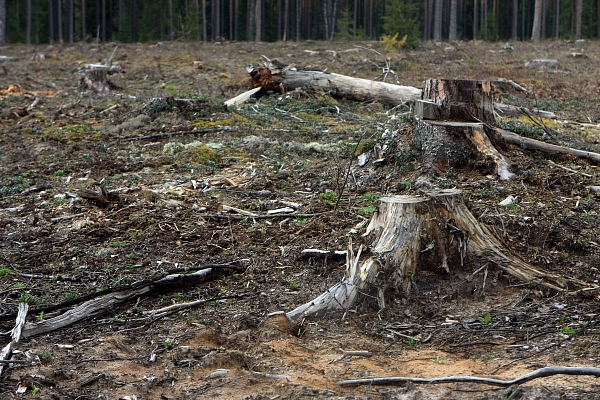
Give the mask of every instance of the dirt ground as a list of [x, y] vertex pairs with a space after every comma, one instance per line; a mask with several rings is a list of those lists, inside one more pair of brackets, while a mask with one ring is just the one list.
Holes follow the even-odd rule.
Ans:
[[[368, 299], [342, 317], [307, 321], [291, 330], [283, 313], [311, 300], [343, 278], [346, 259], [303, 257], [302, 249], [345, 250], [351, 237], [356, 247], [380, 195], [416, 193], [416, 179], [425, 176], [437, 187], [462, 189], [473, 214], [530, 265], [596, 286], [600, 277], [600, 194], [588, 188], [600, 185], [600, 169], [582, 159], [552, 157], [506, 144], [500, 149], [514, 163], [516, 178], [506, 182], [475, 168], [425, 169], [410, 139], [414, 124], [408, 107], [344, 101], [316, 92], [271, 93], [236, 110], [226, 110], [221, 103], [247, 89], [248, 79], [244, 64], [257, 65], [262, 54], [280, 61], [368, 79], [379, 78], [386, 61], [381, 43], [187, 43], [119, 44], [112, 63], [122, 69], [108, 77], [114, 86], [109, 94], [99, 95], [81, 85], [85, 64], [103, 62], [117, 44], [60, 46], [6, 46], [0, 55], [13, 58], [0, 61], [0, 332], [12, 330], [19, 301], [29, 303], [28, 323], [44, 323], [82, 302], [81, 296], [134, 284], [178, 271], [237, 261], [243, 268], [218, 268], [207, 282], [156, 288], [61, 329], [21, 339], [14, 347], [14, 358], [31, 362], [6, 366], [0, 377], [0, 398], [83, 399], [261, 399], [320, 398], [343, 399], [598, 399], [600, 390], [595, 377], [557, 375], [509, 388], [470, 383], [421, 384], [339, 387], [340, 380], [397, 376], [432, 378], [465, 374], [509, 380], [547, 366], [596, 366], [600, 359], [598, 291], [559, 293], [514, 279], [492, 265], [474, 274], [476, 267], [453, 265], [450, 274], [419, 270], [412, 293], [395, 295], [384, 310]], [[487, 43], [425, 44], [421, 49], [389, 55], [389, 63], [403, 85], [420, 87], [428, 78], [509, 79], [529, 89], [527, 94], [497, 94], [497, 101], [556, 112], [556, 120], [504, 119], [501, 125], [518, 133], [583, 150], [600, 152], [600, 42], [551, 41], [536, 43]], [[382, 161], [359, 166], [357, 155], [374, 153], [385, 144], [389, 148]], [[153, 312], [164, 307], [199, 300], [195, 306], [160, 315]], [[341, 350], [369, 351], [371, 357], [342, 357]], [[266, 212], [290, 206], [293, 215], [284, 216]], [[517, 196], [510, 208], [497, 205], [509, 195]], [[74, 304], [54, 310], [50, 307], [71, 300]], [[8, 334], [2, 334], [1, 347], [11, 342]], [[556, 66], [533, 61], [557, 59]]]

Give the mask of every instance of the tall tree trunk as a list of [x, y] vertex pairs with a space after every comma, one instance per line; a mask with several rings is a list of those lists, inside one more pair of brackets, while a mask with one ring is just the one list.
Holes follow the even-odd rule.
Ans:
[[124, 5], [125, 0], [118, 0], [118, 27], [119, 35], [123, 35], [123, 27], [125, 11], [125, 3]]
[[[54, 1], [50, 0], [48, 3], [48, 12], [49, 34], [49, 39], [50, 43], [54, 43], [56, 37], [55, 34], [55, 30], [54, 9], [53, 5]], [[0, 1], [4, 1], [5, 0], [0, 0]]]
[[560, 30], [560, 25], [559, 21], [560, 15], [560, 0], [555, 0], [555, 33], [554, 31], [556, 40], [557, 39], [559, 38]]
[[256, 23], [255, 36], [255, 41], [257, 42], [261, 42], [262, 40], [262, 0], [256, 0], [255, 5], [255, 19]]
[[235, 19], [236, 14], [236, 10], [234, 7], [234, 0], [229, 0], [229, 39], [230, 41], [234, 40]]
[[234, 5], [235, 9], [234, 18], [235, 23], [234, 28], [234, 40], [238, 41], [238, 34], [239, 20], [237, 16], [240, 8], [239, 7], [239, 1], [241, 0], [234, 0]]
[[137, 0], [131, 0], [130, 5], [130, 17], [131, 23], [130, 21], [131, 28], [130, 26], [131, 32], [131, 38], [135, 43], [137, 40]]
[[546, 36], [546, 27], [547, 7], [548, 1], [546, 0], [542, 0], [542, 12], [541, 19], [540, 38], [545, 40]]
[[106, 30], [106, 24], [107, 20], [106, 15], [106, 0], [102, 0], [101, 3], [102, 4], [101, 9], [101, 36], [102, 42], [106, 42], [107, 33]]
[[358, 26], [358, 0], [354, 0], [353, 9], [353, 38], [356, 39], [356, 34]]
[[255, 1], [257, 0], [247, 0], [247, 41], [252, 41], [254, 34], [254, 21], [255, 11], [254, 13], [255, 5]]
[[482, 19], [484, 34], [483, 39], [487, 41], [488, 39], [488, 17], [487, 0], [482, 0]]
[[64, 42], [63, 31], [62, 10], [62, 0], [58, 0], [57, 15], [58, 38], [59, 43], [63, 43]]
[[69, 25], [69, 43], [72, 44], [74, 43], [75, 20], [74, 0], [67, 0], [68, 4]]
[[576, 0], [575, 17], [575, 37], [577, 40], [581, 39], [581, 24], [582, 20], [583, 2], [582, 0]]
[[285, 0], [284, 3], [283, 27], [283, 41], [287, 41], [289, 36], [289, 0]]
[[443, 0], [435, 0], [434, 22], [433, 35], [433, 41], [441, 41], [442, 35], [442, 10]]
[[328, 4], [327, 6], [328, 1], [324, 0], [323, 1], [322, 3], [323, 7], [324, 29], [325, 29], [325, 38], [328, 39], [329, 37], [329, 21], [328, 8]]
[[174, 40], [174, 31], [173, 10], [173, 0], [168, 0], [167, 5], [167, 17], [169, 24], [169, 40], [172, 41]]
[[450, 7], [450, 13], [449, 36], [449, 41], [454, 43], [457, 39], [457, 16], [458, 0], [451, 0]]
[[335, 31], [335, 27], [337, 19], [338, 0], [333, 0], [333, 7], [331, 15], [330, 29], [330, 33], [329, 40], [333, 40], [334, 35]]
[[[81, 38], [82, 42], [86, 41], [87, 30], [86, 19], [86, 0], [81, 0], [81, 30], [82, 36]], [[134, 36], [132, 31], [132, 39], [135, 41]], [[136, 1], [134, 0], [131, 2]]]
[[[32, 8], [31, 0], [27, 0], [26, 9], [26, 44], [31, 44], [31, 26], [32, 12], [31, 8]], [[0, 13], [2, 12], [1, 10]]]
[[514, 42], [518, 40], [518, 0], [513, 0], [512, 3], [512, 13], [511, 34], [511, 38]]
[[201, 0], [202, 8], [202, 22], [203, 36], [203, 40], [205, 43], [208, 39], [207, 22], [206, 8], [207, 8], [206, 0]]
[[301, 15], [301, 0], [296, 0], [296, 24], [295, 41], [299, 41], [300, 39]]
[[480, 0], [474, 0], [473, 20], [473, 40], [477, 40], [478, 24], [478, 12], [479, 14], [478, 5], [478, 1]]
[[531, 39], [535, 41], [540, 40], [541, 36], [541, 27], [542, 5], [542, 0], [535, 0], [534, 13], [532, 32]]
[[0, 0], [0, 45], [4, 45], [6, 42], [6, 1], [4, 0]]

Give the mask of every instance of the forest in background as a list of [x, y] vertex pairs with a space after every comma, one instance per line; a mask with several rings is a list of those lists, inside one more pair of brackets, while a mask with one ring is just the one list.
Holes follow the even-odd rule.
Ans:
[[90, 40], [132, 42], [187, 40], [213, 41], [348, 40], [378, 40], [384, 35], [406, 37], [406, 46], [416, 46], [420, 40], [464, 40], [479, 39], [491, 41], [555, 38], [571, 39], [600, 38], [600, 0], [0, 0], [0, 43], [71, 43]]

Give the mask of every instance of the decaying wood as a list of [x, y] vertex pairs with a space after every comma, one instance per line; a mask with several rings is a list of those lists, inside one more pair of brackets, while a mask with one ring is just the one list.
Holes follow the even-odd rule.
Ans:
[[552, 144], [521, 136], [515, 133], [509, 131], [494, 127], [493, 131], [497, 133], [502, 139], [508, 143], [516, 145], [526, 150], [536, 150], [548, 155], [567, 156], [585, 159], [597, 165], [600, 165], [600, 154], [583, 150], [579, 150]]
[[600, 377], [600, 368], [592, 367], [570, 367], [555, 366], [542, 368], [512, 380], [503, 380], [488, 378], [469, 376], [456, 376], [433, 378], [392, 377], [349, 380], [336, 382], [338, 386], [380, 385], [402, 385], [408, 382], [428, 384], [453, 383], [457, 382], [468, 383], [477, 383], [505, 387], [513, 385], [519, 385], [535, 379], [556, 375], [584, 375]]
[[492, 84], [486, 81], [431, 79], [426, 81], [423, 91], [423, 100], [416, 101], [413, 113], [419, 121], [413, 134], [415, 146], [421, 150], [424, 164], [426, 168], [447, 170], [448, 166], [461, 168], [468, 165], [485, 169], [485, 173], [493, 172], [503, 179], [509, 179], [515, 176], [510, 170], [510, 161], [495, 148], [488, 135], [489, 127], [496, 127], [496, 122], [492, 98]]
[[[111, 289], [95, 293], [98, 297], [93, 298], [66, 312], [58, 316], [34, 323], [28, 323], [23, 326], [23, 336], [29, 337], [50, 332], [67, 326], [87, 318], [93, 317], [105, 312], [115, 306], [133, 298], [144, 295], [156, 290], [163, 290], [174, 285], [194, 285], [210, 280], [218, 268], [205, 268], [190, 274], [171, 274], [152, 280], [137, 282], [119, 290]], [[229, 263], [228, 268], [237, 269], [247, 264], [244, 260], [240, 260]], [[51, 310], [54, 308], [46, 308]]]
[[499, 117], [520, 117], [524, 115], [532, 115], [543, 118], [550, 119], [556, 119], [556, 114], [552, 112], [536, 109], [528, 109], [521, 107], [499, 103], [494, 103], [494, 109]]
[[29, 304], [21, 302], [18, 306], [18, 313], [16, 318], [15, 327], [11, 330], [10, 334], [12, 340], [0, 351], [0, 371], [0, 375], [1, 375], [5, 367], [10, 364], [11, 360], [10, 359], [14, 347], [16, 343], [18, 343], [21, 338], [23, 328], [27, 314], [29, 309]]
[[232, 107], [238, 107], [242, 105], [247, 101], [255, 94], [262, 89], [261, 87], [257, 87], [252, 89], [251, 89], [239, 95], [224, 102], [225, 107], [229, 108]]
[[111, 65], [115, 53], [119, 46], [116, 46], [108, 59], [103, 64], [84, 64], [84, 75], [81, 79], [81, 83], [86, 89], [90, 89], [99, 94], [106, 94], [115, 88], [114, 84], [108, 80], [108, 73], [121, 72], [120, 67]]
[[509, 251], [492, 233], [486, 226], [479, 223], [466, 205], [461, 190], [429, 190], [420, 195], [389, 196], [381, 198], [364, 235], [369, 243], [370, 257], [361, 261], [362, 245], [355, 256], [350, 242], [348, 249], [345, 278], [315, 299], [287, 313], [287, 317], [294, 324], [306, 318], [344, 313], [357, 306], [357, 300], [376, 297], [379, 308], [385, 308], [387, 298], [392, 294], [406, 296], [410, 292], [418, 269], [448, 273], [456, 269], [475, 270], [485, 264], [495, 265], [506, 273], [526, 283], [538, 284], [559, 291], [566, 291], [568, 283], [581, 284], [533, 267]]
[[[420, 99], [422, 90], [418, 88], [380, 82], [321, 71], [306, 69], [292, 65], [283, 64], [277, 60], [262, 56], [262, 64], [255, 67], [247, 65], [246, 69], [252, 78], [252, 87], [278, 92], [291, 91], [299, 88], [320, 90], [330, 93], [333, 97], [359, 101], [375, 101], [390, 105], [397, 105]], [[501, 116], [518, 116], [523, 115], [522, 108], [496, 103], [492, 104]], [[490, 83], [495, 87], [499, 87], [506, 91], [513, 92], [527, 92], [525, 88], [511, 81], [494, 81]], [[554, 114], [539, 110], [531, 110], [529, 114], [542, 116], [546, 118], [555, 118]]]
[[258, 87], [277, 92], [292, 91], [298, 88], [311, 89], [328, 92], [335, 98], [344, 98], [357, 101], [375, 101], [385, 104], [397, 105], [420, 98], [421, 90], [414, 87], [391, 84], [346, 76], [322, 71], [304, 70], [291, 65], [284, 65], [275, 60], [270, 60], [264, 56], [262, 60], [266, 61], [265, 66], [255, 67], [248, 67], [247, 69], [253, 80], [253, 87]]

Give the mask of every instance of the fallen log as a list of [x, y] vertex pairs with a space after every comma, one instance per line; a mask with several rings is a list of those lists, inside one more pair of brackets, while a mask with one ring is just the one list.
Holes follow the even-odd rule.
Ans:
[[600, 154], [588, 151], [580, 150], [552, 144], [521, 136], [513, 132], [495, 127], [492, 127], [493, 131], [502, 139], [506, 142], [520, 147], [525, 150], [536, 150], [548, 155], [559, 156], [568, 156], [585, 159], [597, 165], [600, 165]]
[[[246, 69], [252, 78], [252, 88], [261, 88], [279, 93], [299, 89], [314, 89], [328, 92], [332, 97], [358, 101], [375, 101], [388, 105], [398, 105], [416, 100], [421, 98], [421, 89], [415, 87], [393, 84], [348, 76], [322, 71], [314, 70], [283, 64], [276, 59], [272, 60], [262, 55], [263, 64], [255, 67], [246, 64]], [[556, 118], [554, 114], [539, 110], [528, 110], [518, 107], [494, 102], [494, 107], [500, 116], [520, 116], [525, 114], [536, 115], [546, 118]], [[250, 96], [257, 94], [247, 92], [243, 94], [226, 102], [227, 106], [235, 105], [239, 100], [239, 96], [246, 101], [245, 95]], [[490, 83], [495, 87], [505, 87], [509, 85], [505, 82], [495, 81]], [[522, 92], [527, 90], [511, 82], [513, 87]]]
[[276, 92], [291, 91], [298, 88], [313, 89], [328, 92], [332, 97], [360, 101], [377, 101], [384, 104], [397, 105], [419, 99], [421, 95], [421, 89], [409, 86], [403, 86], [342, 75], [321, 71], [310, 70], [297, 68], [293, 65], [284, 65], [275, 60], [269, 60], [266, 56], [262, 56], [266, 66], [253, 67], [248, 65], [247, 70], [252, 78], [254, 89], [259, 87]]

